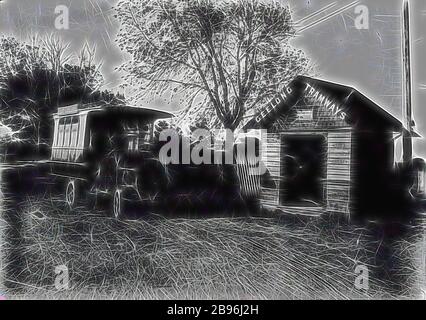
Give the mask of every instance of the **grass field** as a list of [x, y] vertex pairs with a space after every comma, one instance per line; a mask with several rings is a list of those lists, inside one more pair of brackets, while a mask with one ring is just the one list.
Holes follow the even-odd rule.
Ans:
[[[257, 218], [227, 218], [171, 219], [153, 215], [134, 221], [118, 221], [104, 214], [89, 211], [83, 207], [67, 212], [60, 201], [27, 198], [18, 217], [19, 232], [6, 232], [11, 226], [4, 220], [2, 224], [3, 282], [7, 287], [3, 290], [7, 296], [15, 298], [63, 299], [74, 298], [97, 299], [242, 299], [325, 299], [418, 297], [422, 295], [424, 262], [422, 233], [409, 231], [410, 237], [388, 237], [382, 229], [358, 227], [323, 218], [304, 219], [279, 217]], [[69, 270], [70, 290], [56, 291], [54, 268], [64, 264]], [[358, 290], [355, 285], [357, 265], [366, 265], [369, 271], [369, 290]]]

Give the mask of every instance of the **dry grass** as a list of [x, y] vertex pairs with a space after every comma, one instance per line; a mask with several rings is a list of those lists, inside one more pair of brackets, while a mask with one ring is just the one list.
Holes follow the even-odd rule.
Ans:
[[[413, 284], [418, 282], [419, 272], [413, 265], [412, 256], [418, 256], [423, 247], [410, 240], [396, 240], [392, 247], [394, 251], [387, 257], [387, 251], [383, 252], [383, 239], [370, 230], [319, 219], [301, 221], [276, 218], [244, 218], [166, 219], [155, 215], [136, 221], [117, 221], [110, 217], [79, 208], [67, 214], [59, 201], [28, 200], [21, 215], [20, 241], [4, 240], [2, 250], [5, 254], [6, 282], [19, 284], [25, 290], [5, 292], [17, 298], [60, 299], [233, 299], [331, 299], [411, 297], [419, 292], [413, 293]], [[65, 264], [70, 270], [70, 291], [57, 292], [54, 287], [54, 267]], [[366, 292], [355, 289], [355, 267], [360, 264], [370, 266], [370, 289]], [[397, 268], [395, 274], [379, 276], [388, 257]], [[11, 269], [10, 261], [15, 261], [13, 253], [18, 251], [23, 259], [20, 268]]]

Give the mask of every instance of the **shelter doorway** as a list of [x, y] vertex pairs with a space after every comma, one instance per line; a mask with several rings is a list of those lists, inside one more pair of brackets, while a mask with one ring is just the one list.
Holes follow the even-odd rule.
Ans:
[[318, 134], [297, 134], [293, 135], [282, 135], [282, 145], [281, 190], [280, 201], [282, 206], [309, 207], [316, 207], [323, 206], [325, 202], [325, 190], [326, 168], [326, 140], [325, 136]]

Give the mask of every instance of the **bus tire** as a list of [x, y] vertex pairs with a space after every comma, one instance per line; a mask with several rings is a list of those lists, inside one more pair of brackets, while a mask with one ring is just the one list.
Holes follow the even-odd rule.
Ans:
[[78, 181], [74, 179], [68, 179], [65, 190], [65, 201], [68, 209], [72, 209], [76, 206], [78, 199]]
[[122, 219], [125, 215], [126, 204], [126, 200], [124, 197], [124, 190], [120, 188], [117, 188], [114, 193], [112, 204], [112, 212], [115, 218], [118, 220]]

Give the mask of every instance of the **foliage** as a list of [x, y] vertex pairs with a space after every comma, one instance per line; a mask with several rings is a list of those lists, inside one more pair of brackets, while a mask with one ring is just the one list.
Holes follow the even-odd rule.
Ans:
[[301, 50], [294, 49], [289, 42], [295, 35], [289, 8], [278, 2], [255, 0], [218, 0], [161, 0], [157, 1], [141, 0], [120, 0], [116, 6], [116, 16], [122, 24], [117, 40], [120, 48], [130, 54], [133, 59], [123, 64], [120, 70], [125, 72], [124, 82], [138, 91], [134, 98], [169, 96], [173, 99], [179, 99], [184, 108], [180, 115], [181, 122], [196, 122], [204, 118], [211, 119], [209, 126], [214, 127], [220, 124], [227, 128], [236, 129], [246, 117], [252, 115], [258, 107], [269, 100], [297, 75], [310, 72], [310, 63]]
[[50, 138], [51, 126], [50, 115], [60, 105], [75, 103], [84, 103], [102, 99], [112, 101], [123, 100], [121, 96], [115, 96], [111, 93], [98, 91], [103, 83], [103, 78], [99, 70], [100, 66], [95, 64], [95, 48], [85, 44], [78, 53], [68, 54], [69, 44], [64, 43], [57, 37], [52, 36], [42, 39], [35, 36], [26, 42], [11, 37], [0, 38], [0, 123], [10, 130], [4, 130], [8, 135], [2, 135], [0, 139], [9, 142], [26, 142], [38, 147], [47, 148], [46, 143]]

